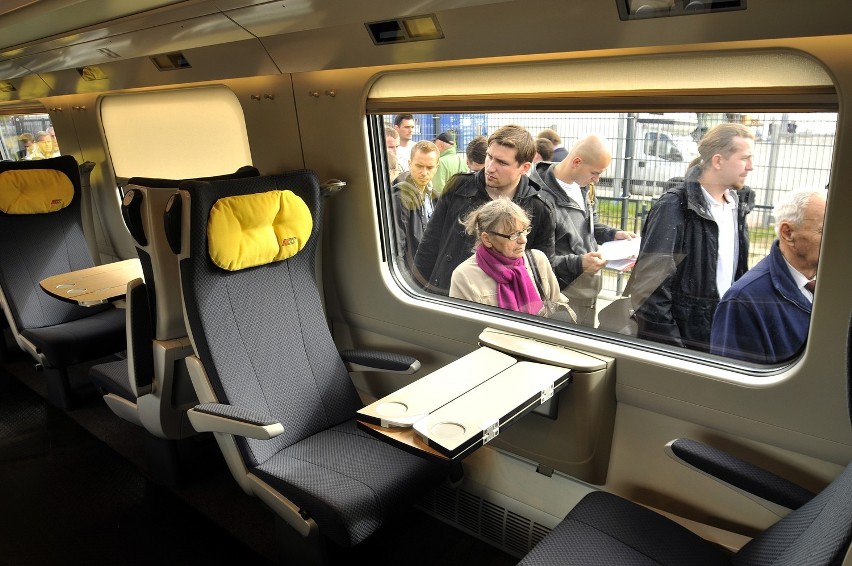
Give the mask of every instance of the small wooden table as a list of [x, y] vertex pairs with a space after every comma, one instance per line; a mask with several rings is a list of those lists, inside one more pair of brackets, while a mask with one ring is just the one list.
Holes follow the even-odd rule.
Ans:
[[459, 461], [498, 435], [501, 427], [507, 427], [548, 400], [572, 381], [571, 368], [532, 361], [520, 361], [514, 356], [483, 346], [473, 352], [358, 411], [358, 425], [364, 430], [404, 450], [445, 461]]
[[143, 277], [139, 258], [125, 260], [52, 276], [40, 281], [41, 288], [49, 294], [61, 300], [85, 306], [92, 306], [102, 304], [120, 299], [125, 296], [127, 283], [134, 279]]

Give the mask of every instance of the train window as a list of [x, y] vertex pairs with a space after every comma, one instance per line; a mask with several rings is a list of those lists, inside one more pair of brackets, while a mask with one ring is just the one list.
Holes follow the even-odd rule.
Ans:
[[48, 114], [44, 113], [21, 113], [0, 116], [0, 136], [2, 140], [0, 151], [3, 160], [37, 160], [60, 155], [60, 149], [55, 132]]
[[[421, 194], [416, 175], [392, 179], [385, 165], [375, 164], [389, 265], [402, 288], [426, 301], [445, 301], [461, 308], [636, 345], [643, 349], [763, 374], [793, 360], [804, 350], [813, 294], [805, 286], [814, 275], [833, 153], [838, 103], [833, 80], [814, 59], [788, 51], [682, 53], [671, 55], [582, 58], [534, 63], [397, 71], [381, 75], [370, 88], [366, 107], [378, 155], [386, 154], [380, 134], [387, 125], [412, 139], [434, 145], [441, 157], [435, 174], [440, 186], [444, 159], [447, 164], [462, 167], [460, 155], [477, 135], [519, 139], [503, 127], [516, 124], [530, 138], [547, 130], [558, 135], [553, 160], [561, 157], [590, 133], [611, 157], [604, 164], [588, 158], [577, 175], [548, 176], [549, 167], [516, 164], [517, 151], [490, 147], [487, 160], [494, 168], [486, 185], [483, 173], [478, 182], [450, 180], [437, 191], [442, 195], [426, 206], [422, 231], [411, 208]], [[491, 253], [486, 268], [504, 279], [499, 292], [522, 298], [520, 311], [536, 310], [553, 274], [579, 320], [577, 324], [513, 310], [519, 307], [506, 296], [498, 297], [496, 280], [470, 267], [474, 241], [479, 241], [518, 255], [518, 241], [545, 252], [553, 250], [548, 262], [535, 262], [540, 276], [532, 283], [515, 264]], [[495, 188], [521, 189], [526, 216], [504, 211], [508, 215], [500, 229], [471, 224], [474, 236], [467, 236], [458, 219]], [[550, 212], [554, 240], [546, 241], [547, 211], [534, 203], [527, 185], [547, 185], [556, 199]], [[767, 278], [757, 277], [769, 269], [784, 274], [784, 296], [766, 292]], [[454, 268], [467, 261], [463, 290], [451, 292]], [[780, 252], [781, 241], [802, 243], [802, 257]], [[583, 209], [596, 212], [595, 236], [584, 223]], [[592, 239], [603, 257], [581, 259]], [[404, 138], [396, 151], [403, 164], [411, 144]], [[640, 235], [638, 254], [635, 237], [603, 243], [617, 233]], [[698, 169], [690, 169], [691, 158], [708, 152]], [[554, 142], [534, 145], [547, 155]], [[420, 235], [419, 247], [412, 255], [409, 244]], [[421, 172], [430, 166], [428, 158], [416, 164]], [[722, 301], [728, 310], [720, 317], [716, 307]], [[519, 276], [504, 276], [504, 263]], [[712, 167], [714, 176], [693, 176]], [[725, 295], [736, 282], [739, 295]]]
[[117, 177], [143, 176], [161, 178], [184, 178], [217, 175], [234, 171], [242, 166], [251, 164], [250, 148], [242, 108], [235, 94], [226, 87], [215, 86], [189, 89], [109, 95], [102, 98], [100, 106], [101, 120], [111, 159]]
[[[793, 360], [805, 347], [812, 293], [805, 284], [815, 277], [837, 117], [835, 112], [585, 112], [384, 114], [376, 117], [375, 132], [398, 132], [386, 138], [386, 152], [404, 171], [384, 169], [389, 254], [404, 286], [412, 293], [540, 322], [679, 348], [683, 352], [707, 354], [750, 364], [777, 364]], [[555, 154], [542, 162], [537, 152], [527, 167], [511, 159], [524, 151], [521, 134], [529, 141], [548, 136]], [[497, 207], [487, 211], [478, 208], [506, 189], [523, 212]], [[468, 150], [494, 135], [504, 142], [487, 146], [484, 172]], [[565, 299], [577, 320], [558, 315], [554, 305]], [[540, 249], [551, 261], [539, 261], [544, 255], [526, 255], [524, 248]], [[478, 219], [462, 224], [473, 210], [480, 210]], [[534, 202], [538, 189], [547, 207]], [[517, 269], [519, 257], [530, 270]], [[538, 232], [545, 225], [551, 239]]]

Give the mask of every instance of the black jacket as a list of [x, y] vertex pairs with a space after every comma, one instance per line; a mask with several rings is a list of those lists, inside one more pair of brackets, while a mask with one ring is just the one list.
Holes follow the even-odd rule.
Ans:
[[[415, 276], [428, 291], [448, 295], [453, 270], [474, 253], [475, 238], [467, 235], [461, 221], [468, 213], [491, 200], [485, 188], [484, 169], [476, 173], [460, 173], [452, 177], [445, 187], [444, 192], [437, 202], [433, 215], [427, 226], [415, 256]], [[539, 249], [551, 259], [554, 251], [554, 225], [549, 204], [540, 192], [539, 186], [523, 175], [520, 180], [513, 201], [523, 208], [530, 217], [533, 229], [528, 237], [527, 249]]]
[[[531, 180], [542, 186], [542, 190], [552, 203], [555, 228], [555, 251], [551, 262], [560, 285], [563, 290], [583, 274], [582, 255], [597, 250], [597, 245], [613, 240], [617, 229], [600, 224], [595, 221], [593, 205], [587, 202], [589, 213], [581, 207], [565, 194], [554, 174], [555, 163], [538, 162], [530, 176]], [[589, 298], [596, 297], [600, 287], [601, 277], [593, 277], [584, 282]], [[581, 187], [583, 199], [588, 200], [588, 187]], [[584, 289], [576, 289], [579, 293]], [[590, 229], [593, 223], [594, 230]]]
[[425, 192], [421, 192], [414, 181], [410, 177], [410, 173], [406, 172], [399, 177], [392, 189], [394, 208], [394, 221], [399, 255], [405, 258], [406, 265], [411, 265], [415, 254], [424, 233], [428, 220], [426, 212], [426, 199], [430, 200], [433, 207], [435, 201], [430, 185]]
[[[640, 252], [626, 291], [631, 297], [638, 326], [638, 336], [660, 342], [709, 352], [710, 333], [713, 315], [720, 298], [716, 283], [716, 273], [718, 253], [718, 226], [712, 216], [698, 180], [699, 171], [697, 167], [688, 172], [684, 184], [669, 190], [653, 205], [643, 226]], [[735, 281], [748, 270], [749, 235], [745, 217], [751, 206], [739, 206], [739, 195], [732, 191], [738, 202], [738, 256], [734, 276]]]

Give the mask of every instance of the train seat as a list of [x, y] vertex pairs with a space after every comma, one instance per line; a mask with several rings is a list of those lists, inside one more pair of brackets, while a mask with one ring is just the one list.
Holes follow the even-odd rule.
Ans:
[[[67, 368], [125, 350], [125, 317], [123, 311], [109, 304], [89, 307], [81, 306], [54, 298], [40, 288], [39, 282], [46, 277], [95, 266], [84, 235], [81, 212], [81, 193], [80, 170], [73, 156], [66, 155], [48, 159], [0, 163], [0, 194], [4, 203], [0, 215], [0, 290], [3, 310], [17, 345], [35, 359], [45, 373], [48, 399], [54, 405], [67, 409], [73, 407], [74, 397]], [[30, 203], [23, 208], [16, 208], [20, 203]], [[44, 175], [52, 179], [45, 183]]]
[[[811, 498], [808, 493], [762, 471], [750, 482], [741, 481], [742, 471], [753, 471], [751, 466], [720, 452], [691, 441], [682, 443], [677, 457], [686, 458], [689, 464], [708, 473], [713, 469], [721, 481], [729, 481], [739, 489], [749, 489], [768, 501], [776, 502], [794, 510], [754, 538], [733, 554], [695, 534], [671, 520], [644, 507], [612, 494], [598, 491], [585, 496], [573, 510], [522, 559], [519, 566], [540, 566], [574, 564], [596, 564], [723, 565], [748, 566], [762, 564], [824, 566], [842, 564], [852, 539], [852, 462], [820, 493]], [[852, 320], [847, 341], [847, 394], [852, 400]]]
[[[189, 411], [190, 421], [197, 430], [213, 432], [235, 479], [246, 492], [259, 498], [276, 513], [282, 550], [293, 563], [322, 562], [331, 548], [355, 546], [413, 502], [417, 496], [446, 477], [447, 468], [400, 450], [362, 432], [355, 424], [356, 411], [363, 406], [329, 331], [316, 279], [315, 265], [323, 201], [315, 172], [304, 170], [280, 175], [214, 183], [183, 182], [168, 230], [181, 231], [180, 218], [185, 218], [180, 239], [180, 270], [184, 310], [195, 353], [186, 360], [200, 404]], [[360, 355], [359, 366], [372, 358]]]
[[[176, 446], [170, 442], [196, 434], [187, 421], [186, 410], [198, 403], [182, 359], [193, 351], [187, 335], [182, 309], [177, 259], [167, 243], [163, 222], [166, 204], [183, 180], [133, 177], [125, 185], [121, 208], [123, 217], [136, 247], [144, 278], [129, 282], [126, 296], [127, 358], [92, 366], [89, 373], [91, 379], [101, 392], [106, 403], [115, 414], [144, 428], [155, 437], [166, 442], [149, 441], [148, 455], [152, 470], [160, 470], [162, 481], [178, 482]], [[247, 165], [232, 174], [203, 178], [213, 180], [258, 176], [260, 171]]]

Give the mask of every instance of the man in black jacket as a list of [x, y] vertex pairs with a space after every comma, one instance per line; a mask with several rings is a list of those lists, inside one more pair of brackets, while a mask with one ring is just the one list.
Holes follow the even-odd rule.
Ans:
[[643, 227], [640, 252], [626, 292], [630, 294], [638, 327], [638, 337], [708, 352], [713, 315], [722, 295], [748, 268], [749, 237], [745, 217], [750, 207], [740, 202], [739, 193], [752, 166], [754, 134], [742, 124], [722, 123], [711, 128], [698, 144], [699, 156], [690, 166], [684, 184], [666, 192], [652, 207]]
[[394, 217], [398, 248], [398, 253], [405, 258], [406, 265], [411, 265], [427, 224], [434, 210], [434, 202], [436, 198], [433, 193], [432, 180], [439, 166], [439, 151], [435, 144], [427, 140], [422, 140], [413, 145], [409, 164], [410, 170], [401, 174], [397, 179], [393, 187]]
[[460, 221], [471, 211], [495, 198], [509, 198], [526, 210], [532, 221], [532, 230], [528, 237], [528, 247], [542, 250], [550, 259], [554, 252], [554, 225], [550, 207], [537, 185], [527, 178], [535, 152], [534, 140], [527, 130], [518, 125], [508, 125], [500, 128], [489, 136], [485, 167], [477, 173], [460, 173], [450, 178], [426, 228], [415, 257], [415, 277], [428, 291], [448, 295], [452, 271], [472, 254], [475, 240], [467, 235]]

